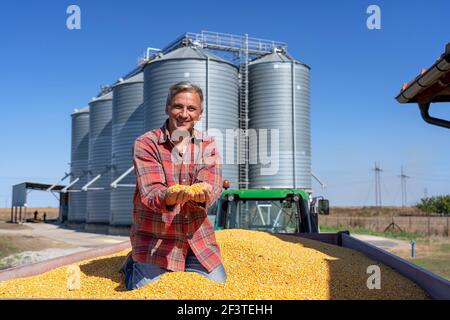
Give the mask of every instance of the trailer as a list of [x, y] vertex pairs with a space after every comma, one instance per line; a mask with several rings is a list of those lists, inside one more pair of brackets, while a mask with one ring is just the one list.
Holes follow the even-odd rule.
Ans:
[[[321, 233], [318, 223], [317, 214], [328, 214], [328, 203], [325, 199], [315, 208], [315, 200], [310, 198], [309, 194], [301, 189], [253, 189], [247, 190], [231, 189], [224, 190], [220, 198], [210, 209], [210, 217], [213, 221], [216, 230], [235, 228], [264, 231], [280, 235], [289, 235], [313, 240], [354, 250], [381, 264], [391, 268], [420, 287], [433, 299], [450, 299], [450, 281], [443, 278], [397, 256], [375, 246], [352, 237], [348, 231], [333, 233]], [[130, 242], [126, 241], [121, 243], [85, 251], [25, 266], [0, 271], [0, 281], [33, 276], [41, 274], [63, 266], [116, 253], [131, 248]]]
[[[450, 300], [450, 282], [443, 278], [388, 252], [372, 245], [352, 237], [348, 232], [340, 232], [336, 233], [289, 233], [289, 235], [310, 239], [354, 250], [363, 254], [377, 262], [393, 269], [406, 278], [417, 284], [420, 287], [433, 299], [446, 300]], [[13, 279], [34, 276], [45, 273], [57, 268], [77, 263], [85, 260], [113, 254], [131, 248], [130, 242], [125, 242], [89, 250], [49, 260], [28, 265], [4, 270], [0, 272], [0, 282]]]
[[[276, 234], [287, 234], [314, 240], [355, 250], [381, 264], [390, 267], [405, 277], [418, 285], [434, 299], [450, 299], [450, 281], [395, 255], [368, 243], [352, 237], [348, 231], [333, 233], [321, 233], [318, 221], [318, 214], [329, 214], [329, 200], [316, 198], [311, 199], [310, 195], [302, 189], [268, 189], [234, 189], [224, 190], [214, 209], [216, 214], [213, 220], [216, 230], [235, 228], [264, 231]], [[226, 180], [223, 185], [227, 185]]]

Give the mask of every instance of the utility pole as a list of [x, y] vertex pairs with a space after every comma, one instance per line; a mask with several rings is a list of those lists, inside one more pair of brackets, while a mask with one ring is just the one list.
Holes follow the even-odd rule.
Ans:
[[380, 207], [382, 206], [381, 193], [381, 174], [380, 174], [382, 170], [377, 163], [376, 161], [375, 163], [374, 171], [375, 173], [375, 206]]
[[428, 198], [428, 191], [426, 187], [424, 189], [424, 198]]
[[401, 166], [401, 174], [397, 177], [400, 177], [401, 181], [402, 200], [402, 207], [405, 207], [407, 204], [407, 197], [406, 180], [407, 178], [411, 178], [409, 176], [405, 175], [403, 170], [403, 166]]

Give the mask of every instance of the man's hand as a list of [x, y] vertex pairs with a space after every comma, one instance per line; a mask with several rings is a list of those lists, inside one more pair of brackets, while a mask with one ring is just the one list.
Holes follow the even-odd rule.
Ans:
[[208, 203], [212, 196], [212, 186], [207, 183], [203, 183], [204, 187], [202, 191], [199, 192], [194, 194], [194, 198], [192, 200], [199, 203]]
[[191, 200], [200, 203], [204, 203], [209, 202], [212, 197], [212, 186], [207, 183], [201, 183], [202, 187], [201, 191], [193, 191], [188, 188], [179, 188], [178, 186], [169, 188], [165, 197], [165, 202], [167, 206], [171, 206], [181, 204], [181, 205]]
[[165, 197], [165, 202], [167, 206], [172, 206], [174, 205], [183, 204], [193, 198], [193, 194], [190, 192], [185, 190], [181, 190], [175, 191], [168, 190]]

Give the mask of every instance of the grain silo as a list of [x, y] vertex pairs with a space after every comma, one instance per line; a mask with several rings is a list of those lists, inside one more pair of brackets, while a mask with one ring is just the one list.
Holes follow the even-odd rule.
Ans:
[[[135, 75], [123, 81], [123, 80], [113, 86], [112, 123], [112, 182], [114, 182], [133, 168], [132, 151], [132, 146], [135, 139], [143, 133], [144, 127], [143, 88], [144, 88], [143, 73], [140, 72]], [[134, 169], [122, 179], [115, 188], [111, 189], [111, 207], [110, 224], [113, 226], [129, 226], [132, 221], [132, 199], [135, 189], [131, 187], [135, 182]]]
[[[75, 110], [72, 114], [71, 153], [71, 160], [70, 164], [71, 172], [71, 183], [78, 179], [78, 181], [70, 188], [73, 190], [80, 190], [87, 182], [88, 159], [89, 149], [89, 108], [87, 107], [80, 110]], [[86, 216], [86, 193], [82, 192], [70, 192], [69, 199], [68, 222], [85, 222]]]
[[230, 180], [232, 187], [237, 187], [238, 175], [238, 162], [232, 158], [237, 158], [237, 143], [226, 143], [226, 129], [235, 130], [239, 127], [238, 117], [239, 105], [239, 89], [238, 70], [236, 66], [195, 46], [185, 46], [172, 51], [150, 62], [144, 69], [144, 90], [145, 124], [146, 131], [152, 130], [161, 126], [166, 118], [165, 105], [169, 87], [180, 81], [189, 81], [202, 88], [204, 96], [202, 119], [197, 123], [196, 128], [202, 131], [209, 130], [209, 134], [216, 138], [223, 163], [222, 172], [222, 178]]
[[86, 223], [93, 224], [109, 224], [110, 208], [111, 159], [112, 129], [112, 91], [101, 95], [95, 98], [89, 103], [90, 109], [90, 136], [89, 140], [88, 185], [86, 185], [87, 195], [87, 206]]
[[[267, 152], [260, 149], [260, 143], [258, 147], [258, 160], [254, 151], [250, 156], [249, 175], [250, 188], [270, 187], [275, 188], [303, 188], [311, 191], [311, 152], [310, 119], [310, 83], [309, 79], [310, 67], [293, 59], [282, 51], [276, 51], [251, 62], [249, 66], [249, 128], [254, 129], [259, 133], [259, 139], [263, 138], [263, 130], [267, 129], [268, 143]], [[279, 133], [279, 144], [272, 143], [270, 137], [275, 128]], [[249, 148], [256, 147], [255, 140]], [[266, 152], [269, 158], [264, 159]]]

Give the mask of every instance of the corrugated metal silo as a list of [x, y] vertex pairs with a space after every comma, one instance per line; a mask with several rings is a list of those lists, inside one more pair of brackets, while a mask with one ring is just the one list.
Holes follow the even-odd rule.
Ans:
[[[141, 72], [113, 86], [112, 145], [112, 181], [116, 180], [129, 169], [133, 166], [132, 153], [132, 146], [135, 139], [143, 133], [144, 125], [143, 90], [144, 86], [143, 73]], [[135, 189], [128, 187], [119, 187], [111, 190], [111, 209], [110, 224], [116, 226], [123, 226], [130, 225], [132, 221], [132, 199]], [[129, 185], [135, 184], [134, 170], [118, 183], [118, 184]]]
[[[167, 117], [165, 113], [165, 105], [169, 87], [174, 84], [181, 81], [190, 81], [202, 88], [204, 96], [204, 108], [202, 118], [196, 126], [197, 129], [202, 131], [209, 130], [209, 134], [215, 137], [219, 147], [219, 151], [223, 161], [222, 174], [223, 179], [229, 179], [232, 187], [237, 187], [238, 175], [238, 166], [237, 161], [232, 159], [233, 154], [237, 158], [237, 143], [226, 143], [226, 129], [235, 130], [239, 127], [238, 117], [239, 105], [239, 90], [238, 71], [237, 67], [195, 46], [189, 46], [176, 49], [159, 58], [154, 60], [144, 68], [144, 95], [145, 117], [145, 130], [149, 131], [161, 126]], [[212, 129], [220, 130], [221, 134], [215, 134]], [[229, 165], [225, 162], [229, 159]]]
[[86, 223], [109, 223], [110, 209], [111, 157], [112, 133], [112, 91], [93, 99], [89, 104], [90, 108], [90, 126], [88, 176], [89, 182], [101, 173], [100, 178], [88, 188], [87, 195], [87, 206]]
[[[268, 157], [279, 157], [278, 172], [268, 175], [260, 173], [262, 168], [276, 168], [275, 162], [263, 165], [258, 157], [258, 164], [250, 164], [249, 171], [250, 188], [268, 187], [277, 188], [298, 188], [311, 189], [311, 157], [310, 112], [310, 82], [309, 77], [310, 67], [293, 59], [282, 52], [275, 52], [249, 63], [249, 127], [258, 131], [261, 129], [279, 129], [279, 147], [275, 147], [275, 151], [271, 156], [270, 143], [270, 131], [268, 130]], [[253, 156], [252, 162], [256, 160], [254, 153]], [[269, 169], [266, 173], [271, 173]]]
[[[81, 178], [70, 188], [74, 190], [80, 190], [82, 186], [87, 183], [88, 157], [89, 151], [89, 108], [87, 107], [80, 110], [76, 110], [71, 114], [72, 120], [71, 153], [71, 161], [70, 165], [71, 169], [71, 182], [78, 178]], [[84, 222], [86, 218], [86, 193], [82, 192], [71, 192], [69, 195], [69, 200], [68, 221], [73, 222]]]

